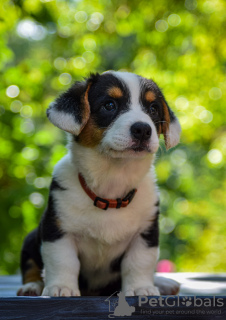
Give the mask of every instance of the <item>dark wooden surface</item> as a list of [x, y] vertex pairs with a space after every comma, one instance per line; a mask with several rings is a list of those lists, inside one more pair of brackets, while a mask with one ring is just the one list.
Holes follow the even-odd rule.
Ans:
[[[17, 319], [24, 320], [48, 320], [73, 319], [80, 320], [85, 319], [89, 320], [96, 319], [100, 320], [104, 319], [108, 319], [113, 312], [109, 312], [109, 304], [105, 297], [85, 297], [63, 298], [36, 298], [32, 297], [28, 298], [0, 298], [0, 320], [13, 320]], [[226, 319], [226, 308], [202, 307], [195, 307], [192, 305], [187, 307], [182, 304], [183, 300], [183, 296], [179, 296], [179, 306], [173, 307], [161, 306], [163, 307], [150, 307], [149, 304], [140, 306], [138, 304], [138, 297], [132, 297], [126, 298], [129, 305], [135, 307], [135, 312], [130, 316], [115, 317], [111, 315], [111, 318], [126, 319], [150, 319], [154, 320], [159, 319], [184, 319], [196, 319], [211, 320], [215, 319], [222, 320]], [[168, 303], [172, 305], [174, 302], [174, 297], [168, 298]], [[213, 306], [213, 297], [208, 297]], [[225, 306], [226, 304], [226, 300], [225, 296], [222, 300]], [[114, 297], [116, 303], [118, 298]]]
[[[174, 279], [181, 283], [181, 289], [176, 306], [159, 305], [151, 307], [148, 303], [138, 307], [138, 297], [127, 297], [126, 299], [129, 305], [135, 307], [135, 311], [131, 316], [117, 317], [113, 317], [114, 306], [117, 305], [118, 297], [112, 297], [110, 303], [111, 308], [109, 313], [109, 300], [105, 301], [107, 297], [83, 297], [61, 298], [35, 297], [16, 297], [16, 292], [21, 284], [20, 276], [4, 276], [0, 277], [0, 320], [5, 319], [38, 320], [83, 319], [108, 319], [110, 314], [110, 318], [127, 319], [193, 319], [214, 320], [212, 319], [226, 320], [226, 274], [183, 273], [178, 273], [162, 274], [159, 275]], [[208, 306], [195, 306], [195, 299], [200, 295], [203, 303], [205, 298]], [[218, 307], [214, 306], [214, 299], [222, 299], [223, 307]], [[175, 301], [176, 297], [171, 297], [167, 300], [171, 305]], [[192, 302], [186, 306], [187, 301]], [[153, 297], [148, 298], [153, 299]]]

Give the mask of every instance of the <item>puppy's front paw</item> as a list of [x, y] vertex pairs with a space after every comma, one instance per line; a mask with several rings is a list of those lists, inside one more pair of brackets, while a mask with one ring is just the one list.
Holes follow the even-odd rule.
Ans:
[[135, 289], [131, 288], [125, 291], [125, 295], [128, 296], [140, 296], [138, 295], [146, 296], [159, 296], [160, 294], [160, 293], [157, 287], [153, 286], [146, 286], [148, 287], [143, 287], [137, 288]]
[[161, 295], [175, 295], [179, 293], [180, 288], [180, 284], [174, 280], [172, 279], [156, 276], [155, 275], [155, 279], [154, 283], [156, 287], [157, 286], [159, 290]]
[[52, 285], [48, 286], [46, 286], [43, 291], [42, 296], [49, 296], [56, 297], [63, 296], [67, 297], [72, 296], [80, 296], [81, 294], [79, 290], [80, 289], [70, 288], [66, 286], [54, 285], [50, 286]]
[[36, 282], [30, 282], [26, 284], [23, 285], [17, 292], [17, 296], [40, 296], [42, 292], [43, 288], [43, 283], [42, 281], [38, 281]]

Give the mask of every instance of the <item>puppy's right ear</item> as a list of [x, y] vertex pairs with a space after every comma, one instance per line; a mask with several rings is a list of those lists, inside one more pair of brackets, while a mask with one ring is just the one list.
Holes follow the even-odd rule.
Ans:
[[63, 130], [71, 133], [77, 136], [81, 131], [84, 127], [88, 120], [90, 116], [90, 107], [88, 99], [88, 93], [92, 82], [91, 78], [83, 82], [76, 82], [68, 91], [64, 93], [60, 96], [51, 104], [47, 110], [47, 115], [49, 119], [54, 125]]

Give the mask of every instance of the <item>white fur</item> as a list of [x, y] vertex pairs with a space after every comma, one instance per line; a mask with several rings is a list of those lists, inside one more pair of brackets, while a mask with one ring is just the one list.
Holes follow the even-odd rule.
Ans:
[[65, 131], [69, 132], [73, 134], [78, 135], [81, 129], [81, 124], [77, 123], [76, 122], [74, 118], [71, 114], [56, 110], [53, 106], [49, 110], [48, 116], [50, 121], [56, 126], [61, 129]]
[[[69, 285], [78, 272], [77, 261], [75, 255], [77, 250], [80, 258], [81, 267], [87, 276], [93, 289], [98, 285], [106, 285], [118, 275], [109, 271], [110, 262], [124, 252], [128, 247], [135, 234], [139, 234], [148, 227], [156, 212], [155, 204], [158, 199], [153, 170], [150, 166], [153, 157], [149, 155], [143, 159], [117, 160], [101, 156], [97, 151], [77, 146], [73, 153], [66, 156], [55, 167], [54, 176], [67, 191], [54, 190], [54, 196], [57, 206], [58, 218], [60, 219], [63, 230], [73, 237], [73, 241], [67, 242], [63, 239], [52, 243], [43, 243], [42, 254], [46, 271], [46, 288], [43, 293], [44, 295], [52, 293], [51, 288], [56, 287], [60, 288], [65, 287], [72, 289]], [[89, 186], [100, 196], [114, 198], [121, 197], [135, 186], [139, 188], [133, 200], [128, 207], [119, 209], [110, 209], [106, 212], [93, 206], [93, 202], [84, 192], [78, 180], [78, 172], [82, 172]], [[156, 256], [151, 254], [149, 269], [156, 264]], [[138, 265], [143, 269], [143, 261], [137, 261]], [[106, 175], [101, 174], [106, 167], [112, 169], [104, 171]], [[60, 293], [60, 289], [53, 294]], [[145, 244], [143, 247], [146, 251]]]
[[166, 148], [168, 149], [173, 147], [177, 145], [179, 142], [180, 141], [181, 127], [178, 120], [176, 118], [174, 121], [170, 123], [168, 132], [167, 133]]
[[155, 269], [156, 264], [155, 263], [158, 258], [158, 247], [152, 247], [150, 248], [146, 246], [143, 239], [138, 234], [131, 242], [131, 243], [126, 256], [122, 262], [122, 290], [125, 294], [129, 296], [138, 295], [159, 295], [159, 291], [154, 285], [153, 277]]
[[113, 75], [117, 77], [124, 82], [129, 89], [131, 98], [131, 103], [130, 108], [133, 109], [137, 110], [138, 107], [140, 112], [141, 111], [140, 102], [139, 103], [140, 90], [140, 86], [139, 77], [135, 74], [128, 72], [111, 72]]
[[[148, 220], [153, 217], [156, 211], [154, 204], [158, 199], [153, 170], [150, 172], [150, 157], [138, 160], [134, 159], [129, 161], [121, 160], [125, 165], [121, 165], [115, 161], [106, 157], [101, 162], [101, 157], [96, 150], [90, 150], [82, 157], [77, 157], [75, 161], [77, 165], [73, 165], [74, 160], [73, 156], [68, 155], [63, 158], [57, 166], [54, 175], [59, 182], [68, 190], [63, 192], [59, 191], [53, 191], [56, 201], [62, 226], [67, 232], [76, 234], [76, 237], [82, 237], [86, 236], [93, 240], [110, 245], [116, 242], [123, 241], [137, 232], [149, 225]], [[86, 194], [83, 190], [78, 179], [78, 172], [82, 172], [90, 188], [101, 197], [107, 197], [114, 198], [121, 197], [128, 193], [131, 189], [136, 186], [138, 190], [133, 200], [128, 207], [119, 209], [110, 209], [106, 212], [93, 206], [93, 202]], [[101, 174], [106, 165], [112, 169], [107, 171], [105, 175]], [[78, 243], [78, 251], [81, 244], [82, 243]], [[78, 150], [83, 147], [77, 146]], [[86, 173], [83, 169], [86, 168]]]
[[143, 122], [150, 125], [152, 132], [148, 145], [151, 153], [155, 153], [158, 149], [159, 145], [159, 141], [156, 129], [154, 124], [149, 115], [143, 111], [139, 101], [140, 93], [140, 83], [139, 78], [137, 75], [127, 72], [110, 72], [124, 82], [128, 88], [130, 92], [131, 102], [129, 111], [120, 115], [107, 132], [100, 146], [100, 150], [108, 154], [112, 157], [117, 158], [140, 157], [147, 152], [146, 151], [137, 153], [130, 149], [134, 144], [131, 134], [130, 129], [133, 124], [137, 122]]
[[80, 268], [80, 264], [77, 253], [76, 244], [72, 235], [68, 235], [54, 242], [43, 242], [41, 249], [42, 258], [45, 264], [45, 287], [42, 294], [44, 296], [56, 296], [81, 295], [78, 287], [78, 277]]
[[146, 153], [146, 151], [142, 152], [135, 152], [130, 149], [134, 144], [130, 131], [131, 126], [136, 122], [143, 122], [149, 124], [152, 129], [152, 133], [148, 145], [151, 153], [155, 153], [158, 149], [159, 143], [157, 132], [155, 127], [151, 119], [147, 114], [142, 111], [139, 111], [139, 107], [137, 111], [134, 106], [133, 109], [119, 116], [119, 117], [109, 130], [108, 129], [104, 137], [100, 146], [100, 150], [103, 151], [111, 156], [116, 158], [119, 157], [123, 158], [134, 157], [140, 157]]

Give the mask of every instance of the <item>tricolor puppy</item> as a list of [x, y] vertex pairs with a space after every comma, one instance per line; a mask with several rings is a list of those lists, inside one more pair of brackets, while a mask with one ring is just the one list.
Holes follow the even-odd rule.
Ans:
[[[53, 103], [47, 111], [48, 118], [55, 126], [70, 133], [68, 153], [55, 167], [49, 195], [48, 205], [38, 228], [27, 236], [22, 251], [21, 265], [23, 277], [23, 286], [18, 290], [18, 295], [68, 296], [91, 295], [109, 295], [120, 289], [127, 295], [145, 295], [176, 294], [179, 288], [177, 283], [161, 278], [153, 277], [158, 255], [158, 232], [159, 199], [153, 165], [155, 154], [159, 146], [159, 136], [163, 133], [167, 150], [178, 144], [181, 130], [177, 119], [169, 107], [161, 91], [154, 82], [131, 73], [110, 71], [93, 75], [85, 81], [76, 83]], [[44, 283], [42, 276], [44, 269]]]

